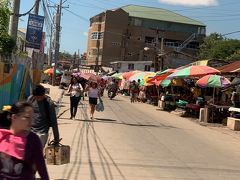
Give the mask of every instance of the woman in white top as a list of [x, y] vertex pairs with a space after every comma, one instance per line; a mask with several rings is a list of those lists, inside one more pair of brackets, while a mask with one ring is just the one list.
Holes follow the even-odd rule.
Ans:
[[78, 83], [76, 78], [74, 76], [71, 80], [71, 82], [68, 89], [68, 93], [70, 93], [70, 111], [71, 115], [70, 119], [75, 119], [75, 118], [77, 111], [78, 106], [81, 96], [81, 91], [83, 91], [83, 89], [80, 83]]
[[90, 82], [88, 89], [87, 87], [89, 99], [90, 111], [90, 118], [93, 119], [94, 111], [95, 111], [95, 107], [97, 104], [97, 100], [99, 96], [99, 92], [100, 93], [98, 88], [97, 87], [97, 83], [93, 82]]

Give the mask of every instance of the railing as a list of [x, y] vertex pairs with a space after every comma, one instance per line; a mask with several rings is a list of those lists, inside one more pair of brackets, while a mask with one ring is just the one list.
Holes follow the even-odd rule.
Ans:
[[192, 40], [196, 38], [196, 34], [194, 33], [186, 39], [181, 45], [175, 48], [176, 51], [179, 52], [189, 44]]

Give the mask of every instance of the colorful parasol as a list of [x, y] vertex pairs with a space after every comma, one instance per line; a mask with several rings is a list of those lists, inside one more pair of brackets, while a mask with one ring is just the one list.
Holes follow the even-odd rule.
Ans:
[[197, 86], [198, 84], [198, 86], [203, 88], [207, 87], [220, 88], [224, 88], [228, 87], [231, 83], [228, 79], [222, 76], [216, 75], [207, 75], [199, 79], [196, 83]]
[[122, 74], [124, 73], [115, 73], [117, 74], [112, 74], [114, 75], [110, 76], [116, 79], [123, 79], [123, 78]]
[[129, 80], [130, 77], [135, 74], [140, 72], [142, 71], [131, 71], [127, 72], [124, 72], [122, 75], [122, 76], [125, 80]]
[[[53, 70], [53, 68], [49, 68], [49, 69], [44, 70], [44, 74], [53, 75], [54, 68]], [[61, 74], [61, 73], [57, 68], [56, 70], [56, 74]]]
[[210, 74], [215, 74], [220, 73], [220, 71], [214, 68], [207, 66], [190, 66], [185, 68], [184, 68], [178, 71], [173, 73], [167, 77], [168, 79], [177, 78], [196, 77], [199, 77]]
[[148, 83], [147, 83], [149, 79], [153, 79], [151, 78], [155, 77], [156, 73], [154, 72], [150, 72], [146, 74], [143, 79], [143, 85], [145, 86], [149, 86], [154, 84]]
[[[155, 84], [155, 85], [159, 86], [164, 79], [174, 72], [178, 70], [172, 69], [168, 69], [166, 70], [157, 72], [156, 74], [157, 75], [147, 81], [147, 83], [151, 84]], [[164, 81], [167, 82], [169, 81]], [[170, 82], [169, 85], [171, 82], [170, 80]]]
[[92, 73], [81, 73], [81, 77], [82, 77], [87, 80], [89, 81], [96, 82], [100, 81], [101, 78], [98, 76]]

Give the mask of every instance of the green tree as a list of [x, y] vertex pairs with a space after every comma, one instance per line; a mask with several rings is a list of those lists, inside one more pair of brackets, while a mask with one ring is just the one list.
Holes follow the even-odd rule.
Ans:
[[207, 59], [212, 58], [211, 56], [211, 52], [212, 48], [216, 46], [217, 43], [223, 40], [223, 38], [220, 34], [216, 33], [213, 33], [211, 34], [205, 38], [204, 38], [203, 42], [200, 46], [200, 48], [198, 56], [199, 59]]
[[240, 50], [240, 41], [238, 40], [226, 39], [224, 40], [219, 42], [212, 48], [210, 56], [213, 58], [228, 60], [230, 57], [234, 57], [232, 56], [237, 53], [238, 50]]
[[62, 60], [60, 59], [69, 60], [73, 59], [73, 54], [72, 56], [69, 52], [63, 51], [65, 52], [59, 52], [59, 59]]
[[8, 2], [6, 1], [2, 2], [1, 1], [0, 8], [0, 54], [4, 56], [9, 56], [12, 52], [15, 46], [15, 42], [14, 39], [9, 36], [8, 33], [9, 18], [10, 12], [8, 6]]
[[229, 39], [223, 38], [220, 34], [214, 33], [212, 34], [211, 34], [204, 39], [202, 44], [200, 46], [199, 54], [198, 58], [201, 59], [211, 59], [213, 58], [225, 60], [239, 60], [240, 42], [239, 40], [233, 39]]
[[237, 51], [226, 59], [230, 60], [228, 61], [240, 60], [240, 50]]

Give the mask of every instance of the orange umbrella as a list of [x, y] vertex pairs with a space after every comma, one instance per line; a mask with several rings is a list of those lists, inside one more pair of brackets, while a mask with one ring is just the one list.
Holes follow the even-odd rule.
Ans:
[[174, 69], [168, 69], [166, 70], [165, 70], [161, 72], [157, 72], [157, 75], [147, 81], [147, 83], [154, 84], [158, 86], [160, 85], [158, 84], [160, 84], [162, 80], [167, 79], [165, 78], [176, 71], [178, 70]]
[[128, 71], [130, 72], [126, 72], [122, 74], [122, 77], [127, 80], [129, 80], [130, 77], [135, 74], [139, 72], [142, 72], [140, 71]]

